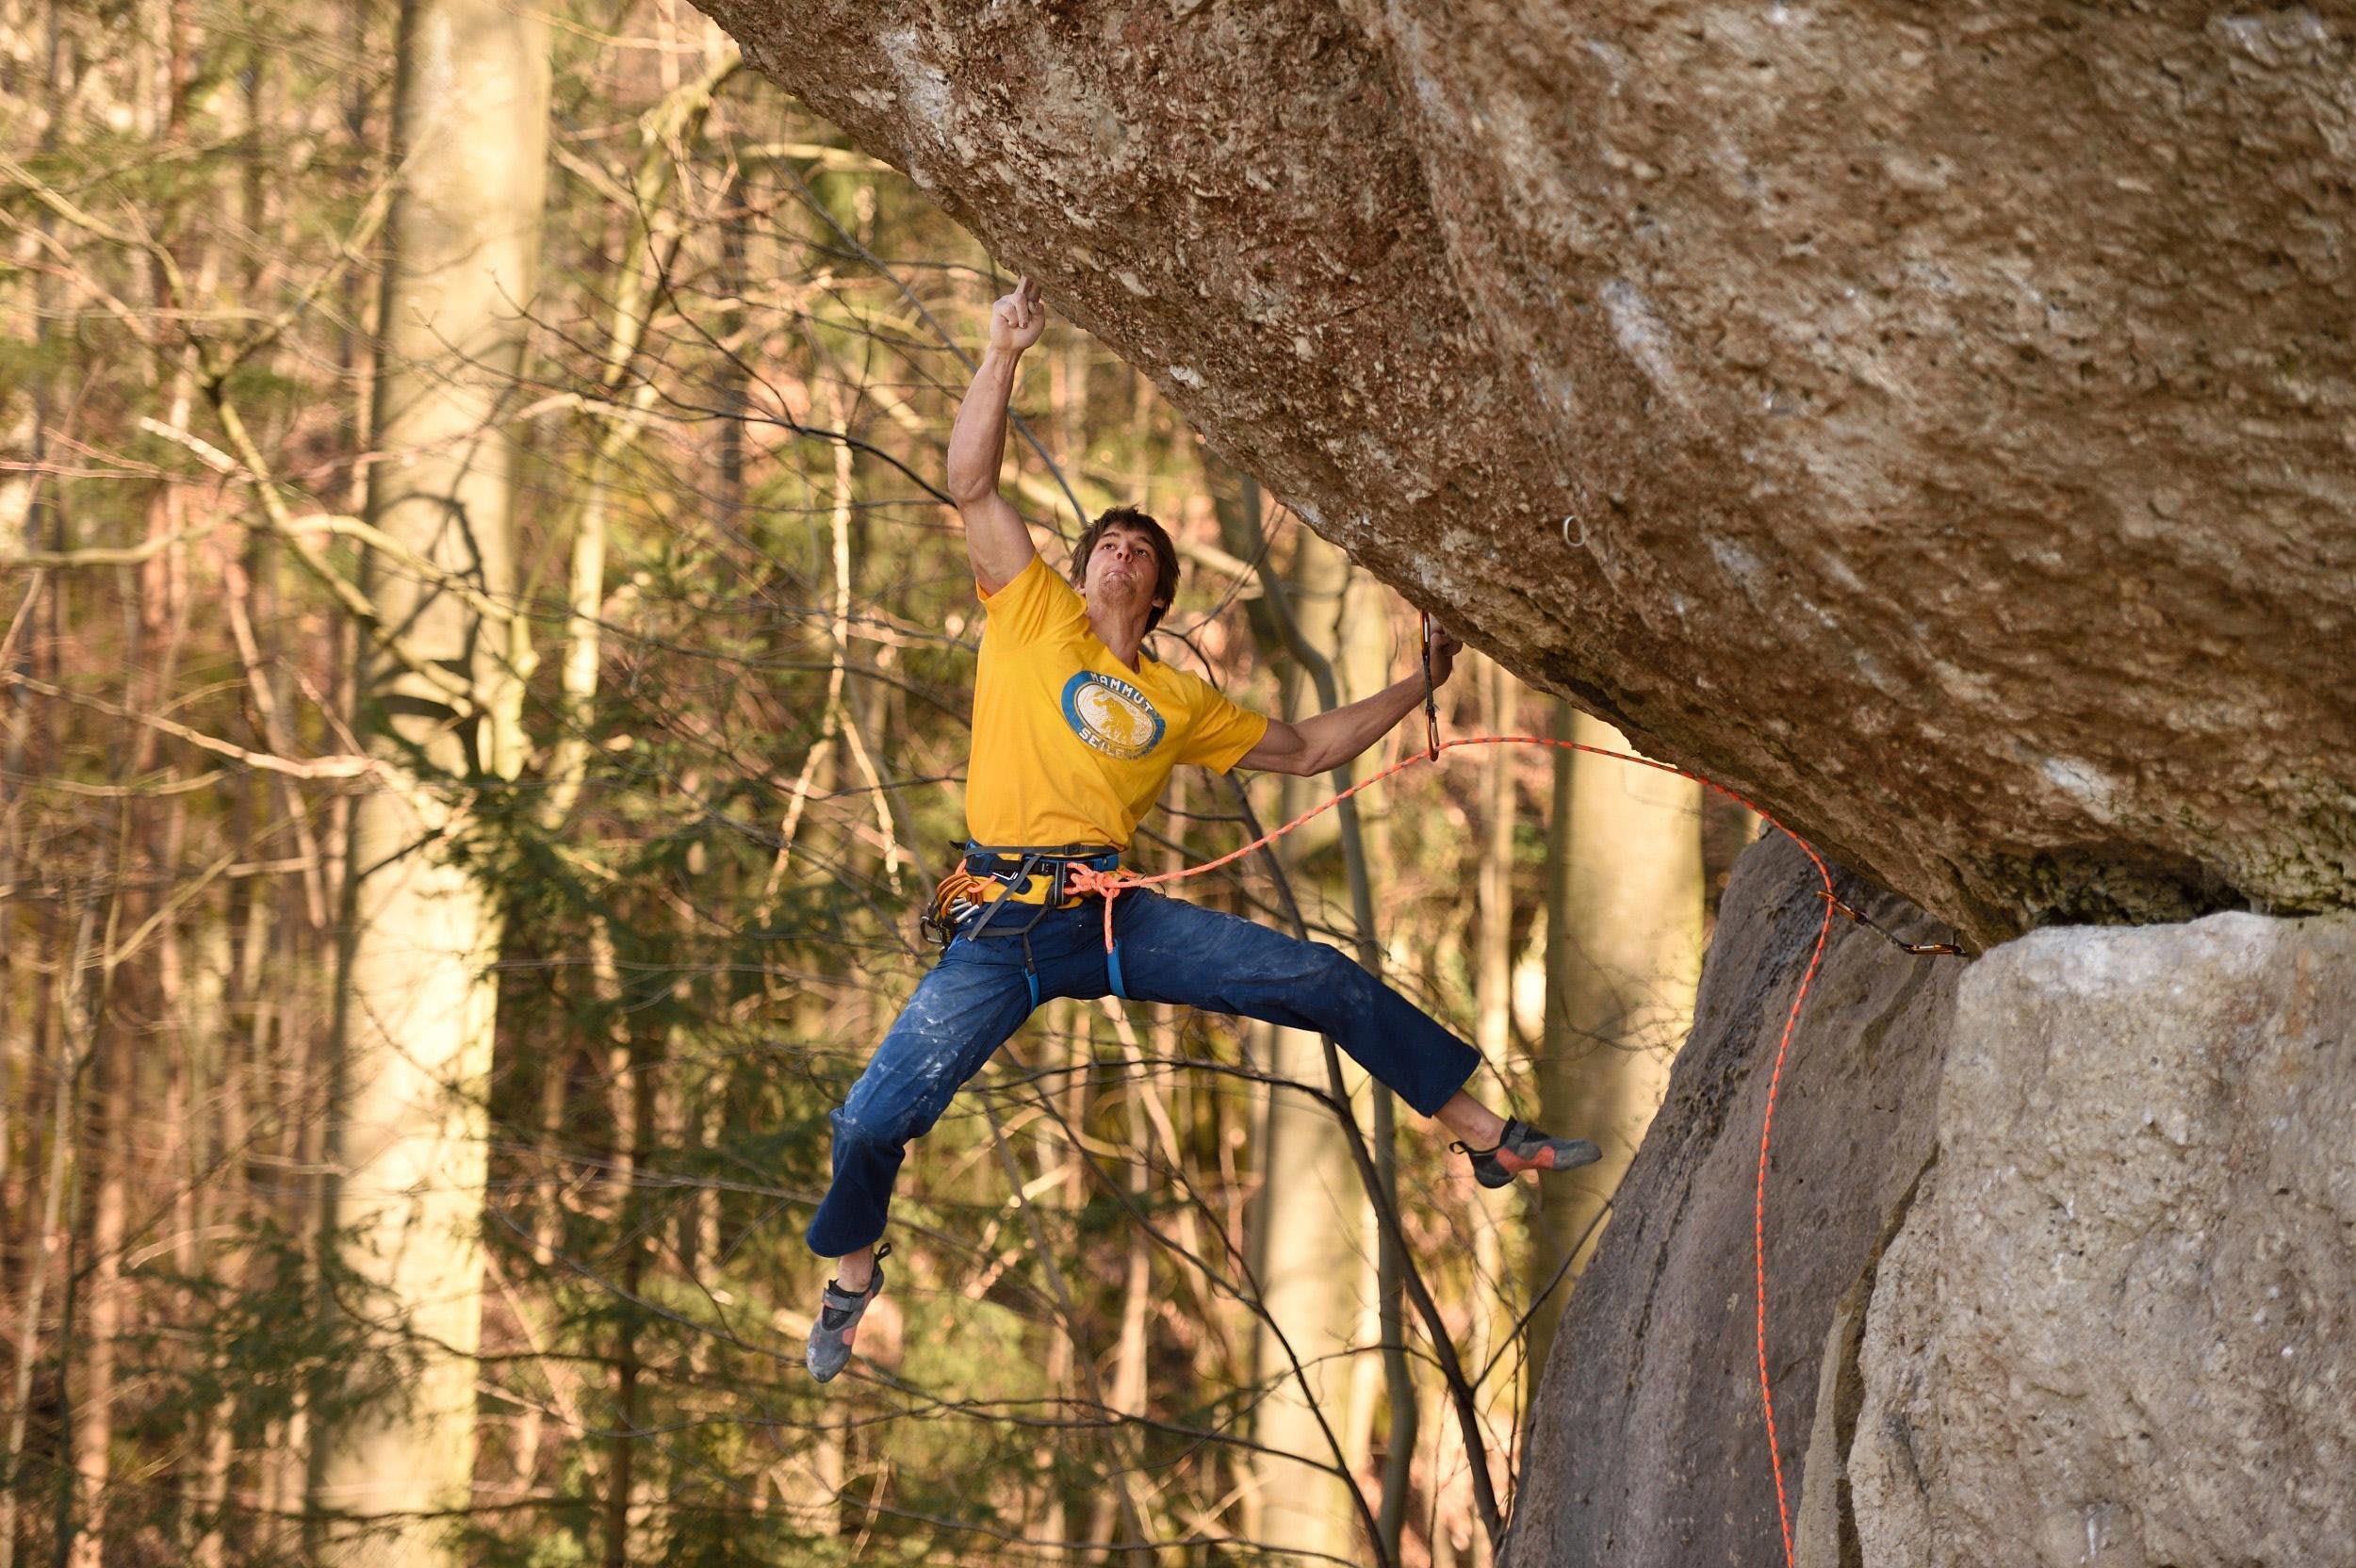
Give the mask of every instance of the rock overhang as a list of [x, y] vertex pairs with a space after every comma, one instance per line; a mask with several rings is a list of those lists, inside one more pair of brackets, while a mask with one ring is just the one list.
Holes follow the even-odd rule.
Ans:
[[2070, 13], [2010, 4], [1936, 15], [1909, 7], [1136, 3], [1083, 6], [710, 3], [755, 64], [913, 178], [1068, 315], [1150, 374], [1209, 442], [1388, 581], [1526, 677], [1612, 719], [1650, 752], [1710, 774], [1983, 941], [2055, 918], [2166, 920], [2234, 905], [2303, 911], [2356, 900], [2356, 704], [2337, 678], [2356, 653], [2356, 271], [2346, 237], [2356, 211], [2356, 52], [2348, 23], [2303, 11]]

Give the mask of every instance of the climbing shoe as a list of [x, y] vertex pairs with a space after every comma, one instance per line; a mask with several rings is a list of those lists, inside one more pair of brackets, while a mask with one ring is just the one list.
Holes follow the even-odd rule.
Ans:
[[1451, 1150], [1469, 1155], [1476, 1179], [1483, 1187], [1496, 1188], [1509, 1185], [1515, 1176], [1497, 1156], [1504, 1152], [1523, 1162], [1525, 1168], [1562, 1171], [1594, 1163], [1600, 1159], [1600, 1150], [1588, 1140], [1555, 1138], [1515, 1118], [1505, 1122], [1499, 1144], [1488, 1150], [1475, 1150], [1461, 1142], [1451, 1144]]
[[888, 1244], [876, 1250], [873, 1275], [864, 1292], [843, 1291], [837, 1282], [829, 1281], [823, 1291], [821, 1310], [812, 1325], [808, 1341], [805, 1362], [813, 1377], [821, 1382], [829, 1381], [843, 1369], [850, 1357], [854, 1331], [871, 1302], [882, 1292], [885, 1279], [881, 1262], [892, 1250]]

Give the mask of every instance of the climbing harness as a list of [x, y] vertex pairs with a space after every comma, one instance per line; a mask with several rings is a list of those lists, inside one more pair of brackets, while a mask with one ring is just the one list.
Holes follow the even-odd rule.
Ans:
[[1439, 761], [1443, 753], [1466, 746], [1526, 745], [1605, 757], [1693, 780], [1753, 812], [1787, 837], [1806, 854], [1820, 878], [1823, 912], [1810, 954], [1783, 1024], [1768, 1081], [1754, 1188], [1755, 1333], [1759, 1389], [1787, 1568], [1795, 1563], [1790, 1509], [1774, 1408], [1767, 1354], [1766, 1188], [1774, 1121], [1789, 1049], [1806, 1001], [1822, 967], [1836, 911], [1873, 930], [1903, 951], [1916, 955], [1970, 956], [1958, 943], [1907, 943], [1839, 898], [1829, 865], [1812, 845], [1742, 795], [1703, 776], [1646, 757], [1549, 737], [1513, 734], [1441, 739], [1432, 665], [1432, 627], [1427, 614], [1422, 654], [1426, 686], [1427, 747], [1342, 790], [1325, 801], [1242, 847], [1200, 864], [1151, 875], [1073, 861], [1062, 885], [1073, 893], [1102, 897], [1105, 946], [1118, 994], [1118, 955], [1114, 933], [1114, 903], [1122, 891], [1183, 879], [1227, 866], [1259, 850], [1364, 791], [1417, 764]]
[[[1078, 906], [1091, 893], [1079, 877], [1119, 875], [1121, 850], [1107, 846], [1073, 843], [1053, 846], [990, 846], [968, 841], [957, 867], [941, 881], [919, 922], [921, 933], [944, 950], [955, 938], [1010, 937], [1021, 939], [1031, 1005], [1036, 1010], [1042, 997], [1031, 949], [1031, 935], [1050, 910]], [[1113, 940], [1109, 905], [1105, 925], [1108, 976], [1113, 995], [1126, 999], [1117, 941]], [[1018, 925], [997, 920], [1010, 904], [1031, 907], [1030, 919]]]
[[[941, 880], [920, 922], [920, 930], [937, 945], [944, 947], [976, 913], [988, 925], [1000, 911], [999, 906], [1012, 903], [1035, 906], [1037, 913], [1021, 930], [1032, 929], [1047, 909], [1077, 906], [1084, 895], [1069, 884], [1072, 869], [1084, 864], [1104, 873], [1118, 868], [1121, 851], [1107, 846], [1082, 844], [1048, 846], [990, 846], [967, 842], [956, 868]], [[1001, 890], [993, 894], [985, 891], [995, 885]], [[965, 935], [979, 936], [980, 925]]]

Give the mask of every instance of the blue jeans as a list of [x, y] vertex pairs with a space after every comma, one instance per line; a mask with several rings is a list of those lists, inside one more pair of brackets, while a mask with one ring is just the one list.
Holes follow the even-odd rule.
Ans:
[[[1335, 948], [1292, 938], [1244, 920], [1142, 890], [1131, 890], [1114, 903], [1122, 991], [1133, 1000], [1185, 1004], [1326, 1034], [1372, 1075], [1426, 1116], [1447, 1103], [1481, 1063], [1478, 1054]], [[833, 1132], [831, 1184], [807, 1229], [808, 1245], [820, 1256], [837, 1257], [871, 1245], [881, 1235], [907, 1143], [932, 1128], [958, 1089], [1017, 1029], [1035, 1005], [1023, 939], [1007, 932], [1032, 916], [1029, 907], [1007, 906], [979, 938], [957, 937], [920, 984], [842, 1105], [828, 1114]], [[1048, 911], [1028, 936], [1029, 962], [1039, 998], [1098, 999], [1111, 993], [1100, 904], [1091, 899], [1075, 908]]]

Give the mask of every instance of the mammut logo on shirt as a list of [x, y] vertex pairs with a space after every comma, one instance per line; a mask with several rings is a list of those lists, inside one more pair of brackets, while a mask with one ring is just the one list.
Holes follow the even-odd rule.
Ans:
[[1072, 677], [1062, 691], [1062, 712], [1072, 730], [1088, 744], [1119, 760], [1136, 760], [1152, 751], [1164, 734], [1164, 721], [1141, 691], [1113, 678], [1084, 669]]

